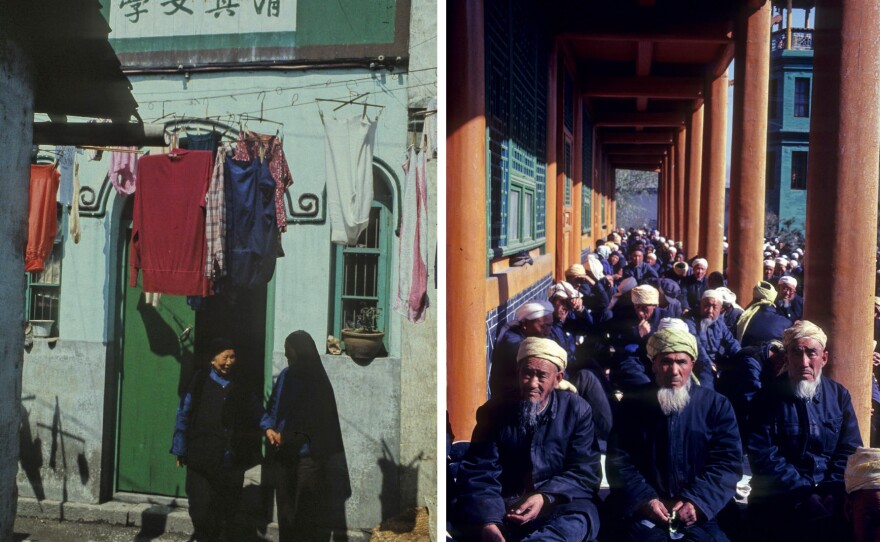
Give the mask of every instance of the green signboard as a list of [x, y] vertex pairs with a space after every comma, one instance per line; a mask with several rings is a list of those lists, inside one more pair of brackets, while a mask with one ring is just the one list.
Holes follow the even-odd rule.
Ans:
[[185, 68], [214, 65], [253, 64], [317, 63], [374, 60], [381, 56], [389, 60], [407, 56], [410, 0], [106, 0], [103, 12], [111, 27], [110, 41], [126, 68]]

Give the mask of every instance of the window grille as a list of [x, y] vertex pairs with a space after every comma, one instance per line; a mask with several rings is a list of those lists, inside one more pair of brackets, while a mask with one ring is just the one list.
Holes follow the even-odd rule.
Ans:
[[51, 332], [52, 337], [58, 337], [59, 317], [59, 306], [61, 282], [61, 265], [63, 249], [63, 232], [66, 228], [63, 206], [59, 204], [57, 208], [58, 217], [57, 222], [58, 228], [52, 252], [44, 263], [44, 270], [27, 274], [26, 281], [26, 314], [28, 320], [37, 320], [54, 321], [55, 323]]
[[592, 235], [592, 177], [593, 163], [592, 165], [593, 129], [592, 124], [585, 110], [584, 110], [582, 121], [582, 202], [581, 201], [582, 209], [582, 233], [588, 235]]

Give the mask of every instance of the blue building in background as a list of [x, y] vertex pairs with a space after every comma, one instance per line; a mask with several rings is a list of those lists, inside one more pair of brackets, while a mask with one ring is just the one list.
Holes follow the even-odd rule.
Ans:
[[802, 5], [803, 17], [803, 28], [792, 28], [792, 8], [780, 9], [774, 20], [774, 29], [771, 36], [771, 57], [768, 114], [768, 136], [766, 190], [766, 213], [778, 215], [780, 225], [787, 219], [794, 220], [790, 227], [803, 231], [805, 227], [807, 175], [813, 68], [813, 30], [810, 26], [810, 5]]

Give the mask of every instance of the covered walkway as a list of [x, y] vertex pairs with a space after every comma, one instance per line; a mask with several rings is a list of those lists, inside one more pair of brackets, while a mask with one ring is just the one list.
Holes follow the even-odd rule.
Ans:
[[[598, 3], [455, 0], [448, 6], [447, 251], [447, 396], [450, 421], [456, 438], [468, 439], [475, 423], [475, 410], [487, 399], [487, 367], [498, 328], [525, 302], [544, 297], [547, 288], [569, 265], [580, 262], [616, 225], [614, 173], [618, 169], [642, 169], [659, 172], [658, 227], [664, 234], [684, 242], [688, 259], [699, 254], [709, 261], [709, 271], [722, 271], [725, 218], [729, 242], [727, 271], [730, 287], [746, 304], [762, 274], [768, 98], [772, 5], [764, 0], [695, 2], [680, 0], [638, 0]], [[830, 375], [851, 390], [864, 441], [868, 442], [877, 221], [878, 161], [880, 154], [880, 45], [877, 31], [880, 9], [873, 0], [832, 1], [796, 2], [795, 7], [816, 7], [814, 70], [808, 180], [805, 316], [828, 331], [831, 352]], [[735, 59], [728, 218], [725, 213], [729, 67]], [[846, 248], [848, 258], [828, 258], [831, 250]], [[791, 0], [779, 7], [792, 10]]]

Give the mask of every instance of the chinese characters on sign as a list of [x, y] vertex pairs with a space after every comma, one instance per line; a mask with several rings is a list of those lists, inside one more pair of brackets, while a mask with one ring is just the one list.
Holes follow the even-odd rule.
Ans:
[[[149, 0], [119, 0], [119, 8], [125, 11], [124, 16], [132, 23], [139, 23], [142, 14], [149, 13]], [[229, 16], [236, 16], [236, 10], [242, 6], [234, 0], [213, 0], [214, 6], [204, 11], [205, 14], [212, 14], [216, 19], [224, 13]], [[187, 7], [187, 3], [192, 3], [196, 0], [165, 0], [159, 4], [164, 9], [162, 13], [169, 16], [181, 13], [189, 15], [195, 15], [192, 7]], [[258, 15], [264, 14], [268, 17], [280, 17], [281, 0], [253, 0], [254, 12]]]

